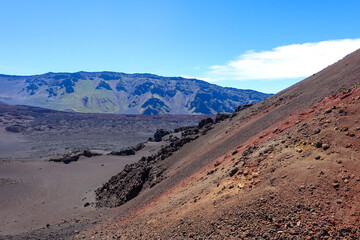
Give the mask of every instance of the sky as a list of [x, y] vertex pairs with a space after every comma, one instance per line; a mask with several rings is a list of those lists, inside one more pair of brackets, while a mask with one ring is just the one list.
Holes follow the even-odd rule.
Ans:
[[275, 93], [309, 76], [336, 61], [360, 47], [360, 0], [330, 0], [204, 0], [31, 0], [0, 0], [0, 74], [29, 75], [51, 72], [112, 71], [130, 73], [151, 73], [163, 76], [178, 76], [198, 78], [222, 86], [256, 90], [269, 93]]

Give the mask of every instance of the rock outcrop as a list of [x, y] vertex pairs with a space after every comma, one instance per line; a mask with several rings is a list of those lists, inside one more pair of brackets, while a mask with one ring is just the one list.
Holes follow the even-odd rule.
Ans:
[[139, 143], [139, 144], [133, 147], [124, 148], [120, 150], [116, 151], [113, 151], [109, 153], [109, 155], [126, 156], [135, 155], [136, 152], [144, 148], [145, 147], [144, 143]]
[[78, 161], [81, 156], [90, 157], [97, 156], [101, 155], [101, 154], [88, 150], [82, 150], [80, 151], [63, 155], [62, 156], [49, 159], [50, 162], [54, 162], [68, 164], [72, 162]]
[[[152, 187], [164, 179], [164, 172], [167, 170], [162, 163], [163, 160], [167, 158], [180, 149], [186, 144], [196, 139], [201, 135], [206, 134], [212, 127], [214, 120], [209, 118], [200, 121], [200, 122], [197, 126], [189, 127], [182, 127], [174, 130], [176, 133], [181, 132], [181, 138], [175, 137], [170, 139], [170, 143], [161, 148], [157, 153], [147, 157], [143, 157], [137, 162], [126, 166], [122, 172], [113, 177], [101, 187], [96, 190], [96, 207], [116, 207], [125, 203], [138, 195], [142, 190]], [[162, 137], [170, 133], [171, 132], [160, 129], [154, 135], [155, 141], [161, 141]], [[123, 153], [133, 152], [133, 149], [128, 149], [123, 151]]]

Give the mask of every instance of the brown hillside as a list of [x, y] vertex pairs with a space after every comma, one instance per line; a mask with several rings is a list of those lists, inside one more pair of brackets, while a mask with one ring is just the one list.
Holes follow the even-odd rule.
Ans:
[[270, 238], [301, 238], [358, 237], [360, 214], [359, 199], [360, 181], [360, 121], [360, 49], [343, 59], [318, 73], [266, 100], [240, 112], [234, 117], [214, 125], [212, 130], [184, 147], [162, 162], [166, 169], [165, 179], [153, 187], [143, 191], [139, 196], [114, 210], [114, 217], [98, 224], [89, 230], [82, 233], [78, 237], [95, 237], [106, 236], [123, 239], [132, 238], [159, 238], [163, 239], [206, 238], [218, 239], [223, 238], [255, 237]]

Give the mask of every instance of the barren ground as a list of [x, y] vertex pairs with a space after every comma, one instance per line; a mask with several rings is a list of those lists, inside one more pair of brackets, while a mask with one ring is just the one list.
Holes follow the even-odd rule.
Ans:
[[[95, 210], [94, 204], [95, 198], [94, 190], [100, 186], [112, 176], [121, 171], [126, 164], [138, 161], [141, 157], [150, 155], [157, 151], [166, 142], [147, 142], [145, 147], [131, 156], [121, 156], [105, 155], [112, 150], [117, 150], [143, 142], [153, 135], [156, 130], [161, 128], [170, 130], [185, 125], [196, 125], [203, 116], [145, 116], [123, 115], [79, 114], [63, 113], [35, 108], [0, 105], [0, 204], [0, 235], [16, 234], [61, 223], [74, 222], [80, 222], [80, 219], [98, 218], [107, 211]], [[80, 149], [90, 149], [103, 155], [88, 158], [83, 156], [76, 162], [68, 164], [49, 162], [50, 158], [79, 150]], [[16, 126], [15, 133], [4, 129], [10, 126]], [[86, 202], [89, 206], [83, 207]]]

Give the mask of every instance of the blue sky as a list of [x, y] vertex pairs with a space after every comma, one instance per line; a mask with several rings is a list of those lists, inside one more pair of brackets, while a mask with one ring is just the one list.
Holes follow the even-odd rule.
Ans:
[[195, 77], [225, 86], [254, 89], [265, 92], [276, 92], [283, 89], [328, 65], [355, 49], [360, 48], [360, 1], [304, 0], [279, 1], [239, 0], [165, 0], [161, 1], [145, 0], [141, 1], [131, 0], [50, 0], [0, 0], [0, 73], [22, 75], [39, 74], [47, 72], [106, 71], [116, 71], [129, 73], [146, 72], [166, 76], [180, 76]]

